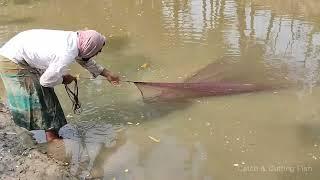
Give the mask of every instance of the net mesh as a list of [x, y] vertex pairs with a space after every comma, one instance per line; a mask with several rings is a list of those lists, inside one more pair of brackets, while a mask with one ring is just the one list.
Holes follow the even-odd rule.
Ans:
[[147, 102], [179, 100], [183, 99], [203, 97], [228, 95], [261, 91], [269, 90], [287, 87], [283, 82], [279, 86], [280, 78], [273, 75], [279, 75], [257, 66], [253, 68], [242, 63], [234, 63], [231, 61], [220, 60], [209, 65], [199, 70], [190, 77], [179, 83], [165, 83], [161, 82], [157, 83], [153, 82], [134, 82], [140, 91], [143, 97], [143, 100]]
[[235, 94], [251, 92], [273, 89], [272, 86], [253, 84], [229, 83], [216, 82], [198, 83], [163, 83], [141, 82], [134, 82], [140, 91], [145, 101], [162, 101], [175, 100], [189, 98], [194, 98], [210, 96], [217, 96]]

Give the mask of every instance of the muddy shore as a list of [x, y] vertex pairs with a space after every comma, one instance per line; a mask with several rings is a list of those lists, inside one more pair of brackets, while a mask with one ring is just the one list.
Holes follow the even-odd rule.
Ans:
[[47, 154], [46, 150], [41, 150], [38, 145], [34, 142], [26, 130], [16, 126], [10, 118], [10, 114], [6, 110], [4, 106], [0, 102], [0, 180], [9, 180], [13, 179], [30, 180], [50, 179], [54, 180], [59, 179], [77, 179], [69, 173], [69, 164], [50, 158]]

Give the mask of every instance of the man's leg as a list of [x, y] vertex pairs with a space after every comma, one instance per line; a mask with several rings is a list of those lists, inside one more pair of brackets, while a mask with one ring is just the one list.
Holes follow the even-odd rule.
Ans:
[[1, 73], [2, 78], [6, 89], [8, 105], [12, 115], [13, 119], [16, 124], [29, 130], [46, 130], [47, 141], [58, 138], [58, 133], [59, 129], [67, 123], [62, 109], [58, 99], [55, 93], [53, 88], [46, 88], [41, 86], [39, 80], [39, 75], [37, 74], [31, 73], [27, 70], [19, 70], [15, 73]]
[[60, 128], [67, 124], [64, 113], [59, 101], [53, 88], [44, 87], [40, 85], [39, 78], [41, 77], [37, 76], [33, 77], [33, 82], [35, 90], [36, 95], [38, 98], [41, 105], [41, 112], [42, 118], [41, 127], [46, 131], [46, 135], [47, 141], [51, 141], [54, 139], [58, 139], [59, 137], [58, 133]]

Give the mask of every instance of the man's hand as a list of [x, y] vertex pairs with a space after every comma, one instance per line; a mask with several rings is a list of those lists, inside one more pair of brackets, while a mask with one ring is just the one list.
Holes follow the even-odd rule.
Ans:
[[119, 76], [111, 74], [110, 74], [106, 77], [109, 82], [113, 85], [119, 85], [120, 84], [120, 80]]
[[113, 74], [109, 71], [105, 69], [104, 69], [102, 73], [100, 74], [105, 77], [106, 77], [107, 80], [113, 85], [119, 85], [120, 81], [120, 80], [119, 76]]
[[63, 82], [61, 83], [65, 84], [69, 84], [72, 83], [72, 82], [77, 80], [76, 77], [73, 76], [69, 74], [65, 75], [63, 77]]

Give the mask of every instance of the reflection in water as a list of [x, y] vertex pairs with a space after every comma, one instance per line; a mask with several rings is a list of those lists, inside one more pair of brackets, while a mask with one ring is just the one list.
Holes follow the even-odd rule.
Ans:
[[[109, 124], [105, 125], [100, 125], [96, 124], [89, 126], [91, 127], [80, 125], [77, 126], [69, 124], [60, 129], [59, 134], [63, 138], [64, 144], [64, 149], [57, 149], [63, 152], [50, 152], [56, 155], [53, 157], [56, 158], [60, 155], [59, 158], [70, 162], [71, 170], [70, 168], [72, 174], [76, 175], [85, 176], [83, 177], [89, 176], [97, 160], [98, 156], [104, 148], [110, 151], [118, 146], [123, 142], [117, 140], [117, 135], [119, 131], [122, 131], [121, 127], [117, 126], [113, 126]], [[100, 160], [106, 157], [99, 157]], [[62, 158], [61, 154], [66, 156]]]
[[[90, 172], [91, 176], [122, 179], [247, 179], [318, 179], [319, 162], [318, 134], [319, 104], [317, 100], [320, 96], [318, 92], [319, 70], [320, 37], [319, 0], [272, 0], [268, 1], [256, 0], [177, 0], [149, 1], [115, 0], [90, 2], [86, 1], [36, 1], [26, 0], [12, 1], [0, 0], [0, 45], [17, 32], [31, 28], [46, 28], [75, 30], [87, 27], [99, 30], [110, 38], [111, 45], [97, 57], [97, 61], [105, 65], [112, 70], [118, 71], [129, 80], [160, 82], [181, 82], [199, 69], [209, 65], [222, 62], [222, 66], [214, 69], [215, 79], [262, 82], [266, 81], [277, 82], [277, 78], [281, 77], [281, 82], [289, 81], [301, 85], [302, 89], [292, 89], [270, 93], [248, 94], [239, 96], [199, 99], [189, 102], [181, 102], [166, 104], [144, 104], [140, 99], [139, 93], [134, 86], [111, 87], [101, 80], [80, 82], [80, 94], [85, 110], [81, 116], [70, 117], [69, 121], [74, 124], [82, 122], [81, 126], [69, 127], [77, 134], [65, 139], [67, 151], [71, 158], [72, 173], [85, 176]], [[314, 167], [312, 174], [268, 172], [243, 173], [237, 170], [236, 165], [240, 167], [255, 165], [280, 165], [294, 165], [301, 164]], [[57, 89], [67, 114], [71, 112], [68, 101], [64, 101], [65, 91]], [[161, 139], [160, 143], [153, 142], [149, 136]], [[143, 63], [149, 63], [151, 68], [141, 69]], [[89, 127], [90, 124], [100, 124], [95, 126]], [[125, 127], [120, 133], [115, 132]], [[126, 126], [129, 122], [134, 125]]]
[[[59, 133], [64, 139], [64, 149], [59, 149], [60, 152], [49, 152], [54, 154], [54, 158], [59, 158], [70, 162], [71, 173], [84, 178], [88, 178], [123, 179], [138, 179], [142, 180], [153, 179], [174, 179], [178, 180], [191, 179], [212, 179], [203, 170], [207, 157], [207, 153], [203, 145], [196, 143], [189, 148], [188, 145], [182, 144], [175, 138], [170, 136], [163, 136], [160, 142], [156, 143], [149, 140], [144, 137], [134, 138], [131, 140], [126, 139], [131, 135], [130, 131], [125, 135], [122, 128], [109, 125], [95, 125], [88, 127], [77, 126], [68, 124], [61, 129]], [[62, 153], [66, 157], [61, 157]], [[142, 144], [144, 148], [140, 148]], [[144, 133], [139, 134], [143, 135]]]

